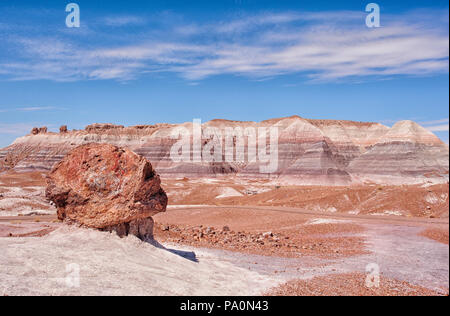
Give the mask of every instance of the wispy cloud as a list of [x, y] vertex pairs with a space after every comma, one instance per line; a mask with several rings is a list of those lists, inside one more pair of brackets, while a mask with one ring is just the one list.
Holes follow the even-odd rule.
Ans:
[[[369, 30], [364, 23], [364, 12], [336, 12], [301, 13], [297, 12], [271, 13], [243, 16], [203, 24], [179, 23], [166, 30], [150, 30], [142, 18], [134, 16], [119, 16], [106, 18], [104, 22], [111, 26], [135, 25], [140, 28], [140, 34], [150, 34], [113, 44], [118, 35], [126, 39], [130, 33], [112, 33], [110, 42], [104, 32], [98, 35], [98, 44], [88, 46], [75, 39], [66, 39], [37, 37], [9, 36], [6, 45], [17, 52], [5, 60], [0, 57], [0, 75], [10, 80], [25, 80], [44, 79], [60, 81], [93, 80], [129, 80], [156, 72], [172, 72], [194, 82], [216, 75], [227, 75], [246, 76], [257, 80], [291, 74], [305, 75], [312, 81], [330, 81], [369, 77], [384, 78], [400, 75], [423, 76], [448, 73], [449, 62], [448, 29], [448, 11], [424, 12], [419, 16], [414, 13], [383, 17], [383, 28]], [[89, 43], [96, 43], [94, 33], [94, 37]]]
[[429, 121], [425, 121], [419, 123], [421, 124], [424, 125], [432, 125], [444, 123], [449, 123], [449, 118], [446, 118], [442, 119]]
[[0, 123], [0, 134], [17, 135], [24, 135], [30, 132], [33, 127], [35, 127], [31, 124], [25, 123], [12, 123], [10, 124]]
[[443, 124], [439, 125], [425, 127], [430, 131], [433, 132], [444, 132], [449, 131], [449, 124]]
[[449, 130], [449, 118], [445, 118], [443, 119], [436, 120], [430, 121], [420, 122], [420, 124], [424, 126], [427, 129], [432, 132], [448, 132]]
[[27, 112], [40, 111], [57, 110], [62, 110], [62, 108], [47, 106], [45, 107], [27, 107], [19, 108], [16, 110]]
[[146, 23], [147, 22], [145, 18], [139, 16], [127, 15], [124, 15], [120, 16], [112, 16], [104, 18], [102, 21], [105, 25], [109, 26], [118, 27], [134, 25], [142, 25]]
[[49, 106], [34, 106], [30, 107], [24, 107], [14, 108], [4, 109], [0, 109], [0, 112], [4, 113], [7, 112], [30, 112], [43, 111], [60, 110], [64, 110], [64, 108]]

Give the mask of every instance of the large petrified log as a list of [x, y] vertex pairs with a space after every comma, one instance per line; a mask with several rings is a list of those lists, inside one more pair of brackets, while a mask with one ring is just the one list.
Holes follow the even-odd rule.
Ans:
[[59, 219], [70, 222], [74, 222], [86, 227], [109, 231], [116, 231], [119, 236], [131, 234], [135, 235], [142, 239], [152, 237], [153, 224], [152, 215], [166, 210], [168, 199], [166, 194], [160, 186], [160, 179], [153, 169], [149, 161], [133, 152], [127, 149], [123, 149], [109, 144], [93, 144], [81, 145], [73, 150], [55, 166], [48, 176], [46, 194], [47, 198], [55, 203]]

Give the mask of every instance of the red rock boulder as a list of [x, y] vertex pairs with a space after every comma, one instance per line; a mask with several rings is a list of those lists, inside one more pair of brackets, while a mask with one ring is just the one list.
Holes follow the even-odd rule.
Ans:
[[102, 230], [115, 231], [121, 236], [133, 234], [142, 239], [152, 237], [153, 225], [152, 215], [166, 210], [168, 199], [166, 194], [160, 186], [160, 179], [153, 169], [148, 160], [127, 149], [123, 149], [109, 144], [88, 144], [77, 147], [73, 150], [60, 162], [56, 165], [48, 176], [46, 194], [47, 198], [55, 203], [59, 219]]

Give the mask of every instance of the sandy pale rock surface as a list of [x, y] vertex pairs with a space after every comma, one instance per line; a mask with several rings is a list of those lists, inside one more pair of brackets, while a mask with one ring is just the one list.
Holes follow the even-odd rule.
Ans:
[[[263, 293], [272, 287], [280, 284], [283, 280], [267, 276], [238, 267], [204, 250], [199, 250], [194, 253], [161, 248], [140, 241], [134, 237], [121, 238], [109, 233], [71, 227], [61, 227], [49, 235], [39, 238], [0, 238], [0, 281], [0, 295], [255, 295]], [[79, 267], [79, 288], [77, 284], [77, 271]]]

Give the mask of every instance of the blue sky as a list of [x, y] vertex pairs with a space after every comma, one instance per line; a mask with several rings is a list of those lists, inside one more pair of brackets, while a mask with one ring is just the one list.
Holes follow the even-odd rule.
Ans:
[[409, 119], [421, 123], [448, 143], [449, 107], [449, 66], [448, 1], [375, 1], [381, 7], [381, 28], [367, 29], [365, 7], [370, 1], [291, 1], [285, 0], [131, 1], [74, 0], [81, 8], [81, 28], [67, 28], [65, 7], [70, 1], [22, 1], [0, 0], [0, 148], [29, 132], [33, 126], [48, 126], [52, 131], [67, 123], [70, 129], [80, 129], [93, 122], [109, 122], [126, 125], [182, 122], [200, 118], [204, 121], [216, 118], [257, 121], [275, 117], [298, 115], [308, 118], [343, 119], [362, 121], [375, 121], [390, 125], [399, 120]]

